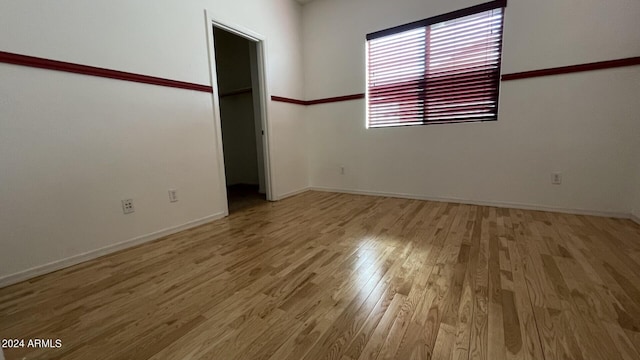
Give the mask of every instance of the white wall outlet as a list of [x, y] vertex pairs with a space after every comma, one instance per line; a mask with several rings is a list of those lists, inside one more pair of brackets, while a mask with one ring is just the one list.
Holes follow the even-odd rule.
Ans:
[[342, 166], [340, 168], [340, 174], [343, 175], [345, 174], [345, 168], [346, 167]]
[[169, 197], [169, 201], [172, 202], [177, 202], [178, 200], [177, 194], [177, 190], [173, 189], [169, 189], [171, 190], [168, 190]]
[[556, 185], [560, 185], [562, 182], [562, 174], [558, 172], [554, 172], [556, 173], [552, 173], [552, 184]]
[[122, 200], [122, 206], [124, 215], [125, 214], [129, 214], [134, 212], [135, 210], [133, 202], [133, 199], [124, 199], [126, 200]]

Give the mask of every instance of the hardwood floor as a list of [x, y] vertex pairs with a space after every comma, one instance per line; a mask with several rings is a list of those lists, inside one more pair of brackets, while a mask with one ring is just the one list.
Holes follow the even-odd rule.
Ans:
[[0, 290], [0, 338], [58, 338], [63, 341], [60, 349], [4, 349], [7, 359], [338, 359], [640, 359], [640, 226], [627, 220], [389, 198], [309, 192], [275, 203], [259, 203], [225, 219]]

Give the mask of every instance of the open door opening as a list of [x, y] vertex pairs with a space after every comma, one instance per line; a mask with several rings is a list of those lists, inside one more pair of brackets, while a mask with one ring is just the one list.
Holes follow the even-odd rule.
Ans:
[[267, 201], [267, 191], [264, 146], [264, 135], [262, 119], [260, 78], [258, 72], [258, 43], [214, 26], [215, 59], [219, 100], [226, 185], [230, 213]]

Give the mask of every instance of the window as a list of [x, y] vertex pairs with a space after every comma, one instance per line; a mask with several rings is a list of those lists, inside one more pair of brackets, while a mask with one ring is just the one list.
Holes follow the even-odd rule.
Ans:
[[367, 35], [367, 127], [380, 127], [497, 120], [498, 99], [502, 42], [503, 10], [507, 0], [499, 0], [439, 16], [377, 32]]

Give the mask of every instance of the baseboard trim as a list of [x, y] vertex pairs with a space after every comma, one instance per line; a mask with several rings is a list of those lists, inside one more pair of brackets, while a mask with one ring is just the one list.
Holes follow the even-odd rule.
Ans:
[[310, 187], [308, 190], [317, 191], [343, 193], [359, 195], [378, 196], [409, 199], [422, 200], [441, 202], [446, 202], [504, 208], [556, 212], [574, 214], [628, 219], [630, 214], [626, 213], [603, 211], [597, 211], [582, 209], [575, 209], [555, 207], [531, 204], [504, 202], [471, 200], [459, 198], [434, 197], [411, 194], [387, 192], [367, 191], [344, 189], [324, 187]]
[[283, 194], [279, 195], [276, 199], [277, 201], [282, 200], [286, 198], [294, 196], [305, 192], [311, 190], [311, 188], [307, 187], [301, 189], [293, 191]]
[[226, 216], [225, 212], [220, 212], [179, 225], [167, 228], [117, 243], [59, 260], [35, 267], [16, 273], [0, 277], [0, 288], [1, 288], [39, 276], [59, 270], [106, 255], [154, 240], [216, 220], [220, 219]]
[[[6, 276], [0, 277], [0, 288], [14, 284], [65, 268], [122, 250], [151, 241], [223, 218], [229, 214], [221, 212], [176, 226], [167, 228], [148, 234], [140, 236], [101, 248], [62, 259]], [[309, 191], [315, 191], [341, 193], [359, 195], [376, 196], [457, 203], [485, 206], [566, 213], [575, 214], [629, 219], [640, 225], [640, 219], [637, 215], [614, 212], [562, 208], [518, 203], [468, 200], [459, 198], [451, 198], [435, 197], [400, 193], [354, 190], [324, 187], [307, 187], [287, 193], [278, 196], [278, 201]]]

